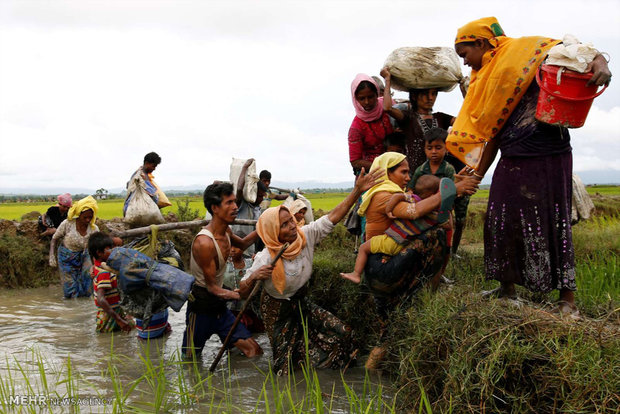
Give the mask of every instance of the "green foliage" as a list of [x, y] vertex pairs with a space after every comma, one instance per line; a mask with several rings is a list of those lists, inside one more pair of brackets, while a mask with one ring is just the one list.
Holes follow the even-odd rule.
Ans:
[[0, 268], [0, 287], [35, 287], [47, 285], [58, 280], [56, 269], [50, 268], [48, 264], [48, 246], [38, 243], [27, 237], [20, 235], [11, 235], [3, 232], [0, 236]]
[[[176, 200], [177, 208], [177, 214], [179, 221], [183, 222], [187, 221], [191, 221], [197, 218], [201, 218], [200, 210], [191, 208], [190, 205], [191, 200], [189, 198], [185, 198], [182, 203], [180, 200]], [[204, 214], [201, 215], [204, 216]]]
[[[299, 377], [299, 372], [283, 377], [276, 376], [271, 369], [264, 373], [263, 385], [257, 384], [256, 393], [251, 389], [242, 389], [235, 381], [236, 372], [229, 367], [220, 373], [212, 374], [205, 371], [200, 362], [184, 361], [177, 352], [165, 360], [162, 352], [150, 356], [148, 346], [142, 347], [143, 352], [136, 358], [122, 357], [115, 354], [113, 344], [109, 354], [95, 363], [102, 366], [101, 378], [84, 377], [73, 365], [69, 356], [61, 366], [48, 361], [37, 351], [28, 351], [25, 362], [6, 360], [0, 380], [0, 411], [5, 412], [54, 412], [57, 408], [49, 402], [67, 399], [63, 406], [71, 412], [89, 412], [94, 408], [97, 412], [112, 413], [130, 412], [135, 413], [193, 412], [208, 413], [285, 413], [305, 414], [309, 412], [328, 413], [334, 412], [336, 401], [352, 409], [347, 412], [363, 414], [396, 413], [394, 402], [384, 398], [382, 385], [373, 384], [367, 376], [361, 384], [348, 384], [341, 378], [347, 395], [337, 396], [333, 384], [330, 392], [324, 392], [314, 368], [304, 366]], [[28, 406], [14, 405], [11, 398], [21, 395], [43, 396], [43, 405], [32, 404]], [[89, 395], [99, 399], [102, 404], [89, 407], [68, 403]], [[122, 374], [129, 365], [144, 374], [136, 378]], [[113, 393], [106, 396], [95, 382], [106, 381]], [[247, 409], [253, 400], [254, 409]]]
[[[518, 294], [524, 300], [518, 305], [498, 299], [483, 299], [478, 292], [496, 287], [498, 282], [485, 280], [482, 239], [482, 227], [486, 210], [486, 199], [472, 199], [459, 260], [452, 260], [445, 273], [458, 282], [451, 288], [442, 287], [436, 294], [426, 291], [393, 312], [384, 341], [389, 351], [384, 368], [396, 378], [398, 390], [396, 407], [399, 412], [613, 412], [620, 404], [620, 375], [618, 369], [620, 357], [620, 279], [618, 273], [620, 249], [620, 216], [614, 207], [615, 199], [607, 197], [597, 202], [596, 215], [590, 220], [578, 223], [573, 229], [578, 289], [576, 296], [577, 305], [584, 317], [582, 321], [563, 320], [553, 313], [557, 292], [550, 294], [533, 293], [518, 287]], [[316, 248], [311, 293], [315, 302], [337, 315], [354, 328], [354, 334], [366, 351], [376, 344], [381, 327], [371, 299], [363, 288], [341, 280], [337, 273], [352, 270], [355, 258], [353, 240], [339, 224], [333, 233]]]

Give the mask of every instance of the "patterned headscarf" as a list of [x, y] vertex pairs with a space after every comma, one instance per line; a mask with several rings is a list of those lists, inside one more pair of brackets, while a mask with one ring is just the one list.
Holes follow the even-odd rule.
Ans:
[[534, 79], [539, 66], [545, 58], [549, 49], [560, 41], [544, 37], [530, 37], [512, 38], [506, 37], [496, 18], [488, 17], [470, 22], [458, 30], [455, 44], [483, 39], [487, 39], [493, 47], [482, 56], [482, 67], [478, 70], [472, 70], [470, 84], [467, 94], [447, 140], [447, 148], [449, 152], [469, 166], [478, 169], [485, 143], [496, 137]]
[[[352, 82], [351, 85], [351, 92], [353, 104], [357, 117], [366, 122], [371, 122], [380, 118], [383, 113], [383, 101], [379, 97], [379, 88], [374, 79], [366, 74], [358, 74]], [[375, 86], [377, 93], [377, 103], [374, 108], [367, 112], [360, 103], [356, 100], [355, 92], [359, 85], [363, 81], [369, 82]]]
[[72, 198], [70, 194], [71, 193], [66, 193], [57, 196], [58, 204], [65, 207], [71, 207], [72, 205]]
[[88, 196], [78, 201], [69, 209], [67, 217], [68, 220], [74, 220], [84, 211], [89, 210], [93, 210], [93, 217], [89, 224], [94, 229], [97, 216], [98, 209], [98, 205], [96, 200], [92, 196]]
[[[257, 222], [256, 227], [257, 232], [270, 254], [271, 258], [274, 258], [281, 248], [283, 244], [278, 240], [280, 228], [280, 221], [279, 214], [282, 209], [289, 211], [285, 206], [280, 206], [268, 208], [261, 214]], [[287, 250], [283, 253], [282, 258], [288, 260], [293, 260], [298, 256], [306, 245], [306, 237], [303, 231], [298, 228], [297, 230], [298, 236], [295, 241], [291, 243]], [[272, 282], [275, 288], [282, 294], [286, 286], [286, 277], [284, 267], [282, 260], [278, 260], [275, 265], [272, 274]]]
[[493, 47], [497, 47], [499, 43], [498, 36], [506, 36], [498, 21], [495, 17], [486, 17], [471, 22], [458, 29], [455, 44], [466, 42], [471, 42], [477, 39], [486, 39]]
[[392, 193], [403, 192], [403, 189], [393, 182], [388, 179], [388, 169], [400, 164], [407, 157], [403, 154], [394, 152], [387, 152], [374, 159], [374, 160], [369, 171], [375, 171], [376, 169], [380, 169], [384, 171], [379, 183], [370, 188], [362, 197], [362, 201], [358, 210], [358, 215], [364, 216], [367, 209], [373, 197], [376, 193], [386, 191]]

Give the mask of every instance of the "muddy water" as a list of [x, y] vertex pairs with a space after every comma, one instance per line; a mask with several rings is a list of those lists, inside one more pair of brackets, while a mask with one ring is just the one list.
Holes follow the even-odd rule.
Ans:
[[[73, 368], [94, 387], [80, 386], [81, 397], [97, 396], [93, 390], [99, 390], [103, 396], [114, 397], [114, 391], [109, 377], [102, 374], [107, 368], [106, 357], [112, 348], [120, 363], [116, 364], [124, 385], [144, 375], [145, 365], [139, 359], [148, 355], [157, 366], [160, 355], [167, 361], [175, 359], [180, 349], [185, 321], [185, 307], [178, 313], [171, 310], [169, 320], [173, 331], [166, 337], [146, 342], [136, 338], [135, 331], [129, 334], [98, 334], [94, 331], [96, 310], [92, 298], [64, 300], [60, 287], [52, 286], [47, 288], [0, 291], [0, 377], [6, 377], [7, 364], [14, 367], [16, 360], [26, 369], [33, 370], [33, 377], [38, 377], [37, 366], [33, 361], [32, 350], [38, 351], [50, 372], [63, 366], [70, 356]], [[233, 404], [241, 409], [253, 412], [266, 377], [259, 371], [268, 371], [271, 352], [267, 336], [261, 334], [255, 337], [266, 353], [262, 356], [251, 359], [246, 358], [233, 349], [229, 362], [224, 355], [213, 381], [214, 386], [224, 388], [225, 378], [233, 380], [235, 389], [229, 393]], [[340, 371], [320, 370], [318, 373], [322, 391], [329, 394], [335, 386], [337, 397], [334, 402], [334, 412], [347, 412], [349, 406], [343, 388]], [[214, 335], [208, 342], [203, 352], [203, 359], [198, 366], [203, 378], [208, 376], [208, 368], [219, 350], [220, 342]], [[361, 391], [365, 373], [362, 367], [348, 368], [344, 376], [348, 385]], [[199, 401], [197, 405], [178, 412], [201, 412], [210, 405], [209, 401]], [[132, 392], [129, 401], [137, 402], [150, 399], [149, 393]], [[111, 412], [111, 406], [105, 407], [90, 407], [82, 412]], [[374, 383], [382, 382], [377, 376], [370, 379]], [[23, 383], [16, 381], [19, 389]]]

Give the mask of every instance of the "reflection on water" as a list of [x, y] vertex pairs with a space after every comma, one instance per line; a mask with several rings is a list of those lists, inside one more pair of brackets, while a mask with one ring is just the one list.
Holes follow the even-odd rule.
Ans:
[[[102, 373], [107, 370], [107, 357], [113, 347], [115, 355], [121, 363], [117, 364], [119, 378], [128, 383], [144, 375], [145, 365], [140, 359], [148, 357], [156, 366], [162, 353], [165, 361], [177, 358], [180, 350], [185, 322], [185, 307], [178, 313], [171, 310], [169, 319], [172, 329], [170, 335], [147, 342], [137, 338], [134, 331], [129, 334], [99, 334], [95, 332], [95, 319], [96, 309], [92, 298], [64, 299], [59, 285], [46, 288], [0, 291], [0, 376], [6, 373], [7, 365], [16, 360], [21, 364], [34, 364], [30, 349], [39, 351], [46, 365], [62, 367], [70, 356], [73, 367], [88, 381], [105, 396], [114, 397], [111, 380]], [[265, 380], [264, 372], [268, 371], [271, 353], [267, 336], [262, 334], [255, 338], [266, 353], [262, 356], [251, 359], [243, 357], [236, 349], [231, 352], [230, 361], [224, 356], [220, 362], [213, 386], [224, 386], [222, 378], [228, 378], [238, 389], [231, 397], [236, 405], [252, 412]], [[348, 407], [340, 371], [320, 370], [318, 374], [322, 390], [330, 395], [334, 386], [341, 401], [335, 401], [341, 412], [346, 412]], [[214, 335], [206, 344], [199, 369], [203, 377], [207, 377], [208, 369], [220, 348], [220, 340]], [[360, 387], [365, 375], [363, 368], [353, 366], [345, 373], [344, 378], [349, 386]], [[97, 412], [92, 406], [88, 412]], [[372, 378], [372, 382], [378, 382], [379, 378]], [[202, 412], [198, 405], [195, 412]], [[36, 372], [36, 365], [31, 367]]]

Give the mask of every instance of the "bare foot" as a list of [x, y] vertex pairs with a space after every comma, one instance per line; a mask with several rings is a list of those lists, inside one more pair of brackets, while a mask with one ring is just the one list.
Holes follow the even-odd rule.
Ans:
[[500, 298], [517, 299], [518, 297], [514, 288], [513, 284], [512, 287], [501, 286], [492, 290], [482, 292], [482, 297], [495, 298]]
[[575, 304], [567, 301], [561, 300], [558, 302], [558, 306], [557, 311], [563, 316], [567, 316], [573, 318], [579, 318], [580, 314], [578, 309]]
[[384, 358], [387, 350], [383, 347], [377, 346], [371, 350], [371, 351], [365, 364], [365, 368], [368, 370], [378, 370]]
[[340, 276], [345, 279], [347, 279], [353, 282], [354, 283], [359, 284], [361, 281], [361, 275], [358, 273], [354, 271], [355, 272], [347, 273], [340, 273]]

